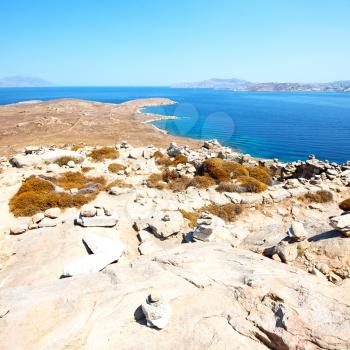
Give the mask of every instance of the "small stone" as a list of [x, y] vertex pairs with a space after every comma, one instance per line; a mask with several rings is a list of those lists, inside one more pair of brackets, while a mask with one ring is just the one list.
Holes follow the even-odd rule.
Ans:
[[80, 215], [83, 217], [94, 217], [96, 215], [97, 211], [97, 210], [94, 206], [89, 204], [84, 204], [86, 205], [83, 205], [80, 211]]
[[59, 221], [46, 217], [44, 219], [39, 222], [38, 226], [39, 228], [46, 227], [53, 227], [57, 226], [58, 222]]
[[305, 240], [305, 239], [307, 236], [308, 235], [302, 223], [297, 221], [293, 221], [287, 233], [290, 238], [294, 241], [299, 242]]
[[17, 224], [13, 225], [10, 229], [10, 234], [12, 235], [16, 235], [24, 233], [28, 228], [29, 227], [25, 224]]
[[149, 300], [152, 302], [158, 302], [161, 298], [158, 292], [154, 291], [149, 295]]
[[47, 209], [44, 213], [45, 217], [49, 218], [54, 219], [58, 218], [60, 216], [61, 212], [60, 208], [51, 208]]
[[103, 210], [104, 208], [104, 214], [107, 216], [112, 216], [113, 214], [113, 212], [111, 208], [104, 207]]
[[43, 219], [44, 219], [45, 216], [44, 213], [38, 213], [34, 215], [33, 214], [32, 220], [33, 224], [37, 224], [39, 222]]
[[69, 190], [70, 193], [74, 195], [78, 193], [80, 191], [76, 188], [73, 188]]
[[36, 229], [40, 227], [39, 226], [38, 223], [33, 223], [29, 225], [28, 228], [30, 230]]
[[75, 162], [71, 160], [71, 161], [68, 162], [67, 165], [69, 168], [74, 168], [76, 166]]
[[276, 252], [279, 256], [281, 258], [282, 262], [287, 263], [295, 260], [297, 257], [298, 256], [297, 243], [288, 244], [287, 242], [283, 241], [279, 243], [276, 248]]

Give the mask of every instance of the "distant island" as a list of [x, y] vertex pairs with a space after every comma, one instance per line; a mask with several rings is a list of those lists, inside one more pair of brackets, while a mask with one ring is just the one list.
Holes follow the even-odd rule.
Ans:
[[350, 80], [346, 80], [323, 83], [297, 83], [275, 82], [259, 83], [235, 78], [227, 79], [212, 78], [207, 80], [197, 82], [173, 84], [171, 87], [176, 88], [201, 88], [224, 89], [235, 91], [263, 91], [280, 92], [284, 91], [288, 92], [297, 91], [313, 91], [346, 92], [350, 92]]
[[12, 76], [14, 77], [10, 77], [0, 78], [0, 87], [46, 87], [55, 85], [53, 83], [40, 78], [34, 77], [16, 76]]

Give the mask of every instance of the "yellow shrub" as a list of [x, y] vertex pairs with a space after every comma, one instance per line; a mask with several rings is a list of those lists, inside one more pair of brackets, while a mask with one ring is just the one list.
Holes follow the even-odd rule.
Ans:
[[109, 163], [108, 170], [113, 173], [117, 173], [122, 170], [125, 170], [126, 167], [124, 165], [117, 163], [111, 163], [110, 165]]
[[90, 157], [94, 160], [98, 162], [102, 161], [105, 159], [115, 159], [119, 157], [119, 153], [115, 148], [109, 147], [101, 147], [90, 152], [88, 155]]
[[211, 186], [215, 185], [215, 180], [208, 176], [196, 176], [191, 180], [190, 185], [190, 186], [194, 186], [193, 187], [205, 189], [210, 187]]
[[266, 190], [268, 186], [265, 184], [259, 181], [254, 178], [247, 176], [242, 176], [237, 179], [242, 186], [243, 187], [244, 187], [247, 192], [251, 192], [256, 193], [262, 192]]
[[249, 176], [254, 178], [259, 181], [268, 185], [269, 184], [271, 183], [271, 177], [267, 168], [258, 166], [254, 167], [248, 168], [249, 174]]
[[60, 166], [67, 165], [69, 161], [72, 161], [76, 163], [76, 164], [80, 163], [80, 160], [74, 157], [68, 156], [63, 156], [61, 157], [57, 159], [56, 159], [55, 163], [59, 165]]

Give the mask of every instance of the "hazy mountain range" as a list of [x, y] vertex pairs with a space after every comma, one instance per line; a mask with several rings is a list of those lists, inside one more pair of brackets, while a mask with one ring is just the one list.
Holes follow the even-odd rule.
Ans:
[[40, 78], [35, 77], [15, 76], [14, 77], [10, 77], [0, 78], [0, 87], [42, 87], [53, 86], [54, 84], [50, 82]]
[[236, 91], [307, 91], [323, 91], [346, 92], [350, 92], [350, 80], [346, 80], [323, 83], [290, 83], [272, 82], [262, 83], [252, 82], [235, 78], [227, 79], [212, 78], [210, 79], [198, 82], [186, 83], [173, 84], [172, 87], [177, 88], [201, 88], [226, 89]]

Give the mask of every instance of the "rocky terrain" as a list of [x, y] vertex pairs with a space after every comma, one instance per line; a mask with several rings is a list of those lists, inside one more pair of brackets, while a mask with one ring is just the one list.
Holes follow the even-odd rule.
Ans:
[[236, 91], [258, 91], [275, 92], [284, 91], [288, 92], [301, 91], [312, 91], [350, 92], [350, 80], [345, 80], [323, 83], [309, 83], [287, 82], [268, 82], [258, 83], [234, 78], [228, 79], [222, 79], [214, 78], [198, 82], [174, 84], [172, 87], [179, 88], [202, 88], [225, 89]]
[[[277, 160], [258, 160], [223, 147], [214, 140], [205, 142], [200, 146], [171, 143], [164, 147], [165, 137], [161, 145], [140, 146], [141, 142], [119, 141], [106, 147], [94, 146], [100, 141], [99, 137], [90, 145], [68, 144], [74, 137], [66, 133], [62, 127], [62, 142], [66, 138], [66, 146], [47, 146], [51, 138], [41, 146], [28, 146], [17, 153], [0, 158], [0, 349], [311, 349], [350, 349], [350, 202], [350, 163], [342, 164], [323, 162], [312, 156], [306, 161], [283, 163]], [[113, 106], [80, 102], [84, 111], [94, 106], [106, 119]], [[43, 108], [69, 106], [70, 100], [39, 104], [34, 108]], [[114, 134], [106, 132], [105, 145]], [[18, 105], [5, 109], [15, 114]], [[73, 126], [72, 135], [79, 137], [79, 132]], [[23, 143], [31, 137], [24, 132]], [[86, 122], [80, 120], [82, 131]], [[121, 110], [131, 105], [123, 103]]]

